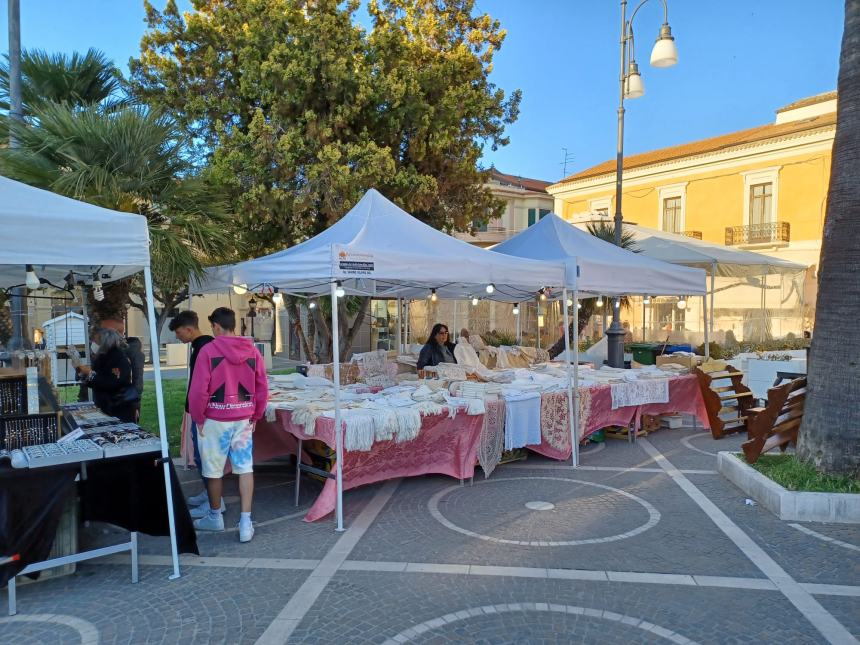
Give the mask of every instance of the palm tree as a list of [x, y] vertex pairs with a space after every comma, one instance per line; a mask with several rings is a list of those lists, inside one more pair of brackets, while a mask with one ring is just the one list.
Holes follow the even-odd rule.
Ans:
[[[568, 331], [570, 337], [578, 339], [579, 335], [587, 325], [589, 320], [598, 310], [596, 297], [580, 300], [581, 307], [577, 312], [577, 334], [573, 335], [573, 322], [570, 323]], [[609, 243], [614, 244], [614, 224], [610, 224], [604, 221], [587, 223], [587, 229], [590, 234]], [[621, 248], [636, 252], [635, 239], [633, 233], [622, 229]], [[553, 358], [564, 351], [565, 343], [563, 335], [548, 350], [550, 357]], [[628, 304], [627, 297], [621, 297], [621, 306], [625, 308]]]
[[[126, 107], [107, 114], [98, 106], [71, 107], [67, 104], [45, 104], [34, 112], [32, 124], [12, 123], [12, 129], [18, 143], [18, 148], [0, 150], [0, 172], [23, 182], [111, 209], [144, 215], [149, 223], [153, 272], [157, 298], [164, 306], [156, 321], [159, 331], [170, 310], [186, 297], [189, 274], [200, 274], [204, 261], [223, 258], [224, 250], [234, 247], [221, 200], [216, 190], [190, 164], [187, 144], [169, 118], [142, 108]], [[125, 307], [129, 291], [143, 297], [143, 291], [135, 281], [122, 281], [111, 286], [116, 292], [93, 313], [103, 317], [117, 314], [109, 308]]]
[[860, 0], [847, 0], [845, 4], [845, 22], [838, 80], [837, 121], [819, 271], [819, 284], [815, 317], [815, 333], [812, 342], [805, 407], [798, 445], [798, 456], [824, 473], [860, 476], [860, 359], [858, 355], [860, 332], [857, 325], [860, 304], [860, 187], [856, 175], [857, 160], [860, 155], [860, 22]]

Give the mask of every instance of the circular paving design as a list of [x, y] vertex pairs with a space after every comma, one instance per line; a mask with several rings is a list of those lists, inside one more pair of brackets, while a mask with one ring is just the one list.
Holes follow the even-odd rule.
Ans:
[[704, 450], [694, 446], [691, 442], [694, 439], [700, 437], [712, 437], [711, 432], [703, 432], [701, 433], [697, 433], [692, 435], [686, 436], [681, 439], [681, 443], [687, 448], [694, 451], [710, 456], [717, 456], [717, 453], [709, 451]]
[[[525, 477], [491, 479], [475, 483], [472, 487], [450, 486], [434, 494], [428, 502], [429, 513], [445, 527], [473, 538], [504, 544], [549, 547], [585, 545], [612, 542], [632, 537], [650, 529], [660, 521], [660, 512], [646, 500], [618, 488], [572, 478], [531, 476]], [[527, 505], [535, 500], [541, 500], [542, 510], [531, 510]], [[474, 489], [484, 484], [497, 489], [478, 492]], [[553, 510], [543, 510], [545, 504], [553, 504]]]
[[672, 643], [696, 645], [693, 641], [675, 632], [641, 619], [608, 611], [577, 606], [540, 603], [510, 603], [471, 608], [449, 614], [415, 625], [385, 641], [383, 645], [394, 645], [409, 642], [463, 642], [465, 633], [472, 642], [523, 642], [523, 635], [527, 634], [528, 641], [546, 643], [592, 642], [598, 643], [617, 642], [651, 642], [658, 637]]

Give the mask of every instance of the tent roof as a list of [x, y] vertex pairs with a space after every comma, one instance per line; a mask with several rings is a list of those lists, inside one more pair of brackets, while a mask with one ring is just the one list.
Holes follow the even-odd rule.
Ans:
[[38, 275], [60, 285], [64, 276], [72, 269], [81, 273], [91, 274], [98, 270], [113, 280], [133, 274], [150, 265], [148, 228], [145, 217], [105, 209], [24, 184], [5, 177], [0, 177], [0, 261], [0, 286], [6, 287], [23, 284], [25, 276], [25, 264], [33, 264]]
[[[476, 295], [503, 301], [514, 302], [530, 298], [543, 286], [562, 287], [564, 280], [563, 264], [523, 259], [516, 259], [471, 245], [426, 225], [371, 188], [350, 211], [324, 232], [296, 246], [262, 257], [236, 264], [208, 268], [203, 283], [196, 286], [195, 291], [211, 292], [228, 289], [234, 285], [243, 285], [252, 290], [268, 284], [288, 293], [328, 295], [332, 280], [340, 280], [348, 293], [386, 298], [402, 297], [415, 298], [425, 297], [433, 287], [439, 297], [460, 298]], [[489, 282], [497, 288], [491, 297], [484, 291]]]
[[804, 265], [761, 254], [728, 247], [672, 233], [657, 230], [637, 225], [625, 224], [623, 228], [633, 234], [638, 248], [642, 255], [674, 264], [703, 268], [710, 274], [716, 264], [716, 276], [737, 278], [779, 273], [795, 273], [807, 269]]
[[567, 268], [568, 284], [578, 276], [577, 289], [583, 293], [614, 295], [637, 294], [668, 295], [697, 295], [706, 293], [706, 274], [702, 270], [668, 264], [618, 247], [577, 228], [556, 215], [551, 213], [513, 237], [493, 247], [495, 251], [513, 256], [564, 262]]

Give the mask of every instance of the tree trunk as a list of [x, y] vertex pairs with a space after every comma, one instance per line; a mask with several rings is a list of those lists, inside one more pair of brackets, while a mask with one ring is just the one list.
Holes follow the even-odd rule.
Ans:
[[804, 415], [799, 437], [798, 456], [822, 472], [832, 474], [860, 475], [860, 328], [857, 323], [860, 305], [860, 183], [857, 179], [857, 160], [860, 156], [860, 0], [847, 0], [845, 4], [845, 22], [838, 79], [837, 120], [820, 262], [819, 283]]
[[[341, 354], [344, 358], [349, 355], [352, 345], [359, 330], [363, 324], [370, 306], [371, 297], [362, 297], [359, 309], [353, 321], [351, 326], [342, 338], [341, 345]], [[346, 317], [344, 310], [344, 318]]]
[[[578, 342], [579, 335], [587, 325], [589, 320], [594, 312], [596, 300], [592, 299], [580, 301], [582, 308], [577, 310], [577, 316], [578, 330], [576, 335], [573, 334], [573, 321], [569, 322], [568, 333], [571, 339], [570, 344], [572, 348], [575, 342]], [[562, 353], [565, 348], [565, 340], [563, 335], [547, 350], [551, 358], [554, 358]]]
[[301, 319], [299, 307], [295, 298], [290, 297], [287, 301], [287, 308], [289, 313], [290, 319], [296, 321], [292, 324], [301, 343], [303, 351], [308, 361], [314, 363], [314, 355], [309, 344], [301, 324]]

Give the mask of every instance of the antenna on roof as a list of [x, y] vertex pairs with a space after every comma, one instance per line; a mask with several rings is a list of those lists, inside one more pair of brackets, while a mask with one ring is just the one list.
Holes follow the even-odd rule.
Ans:
[[559, 165], [563, 165], [563, 177], [567, 177], [567, 167], [568, 163], [572, 162], [574, 158], [574, 154], [572, 152], [568, 152], [568, 148], [562, 147], [564, 154], [564, 161]]

